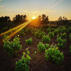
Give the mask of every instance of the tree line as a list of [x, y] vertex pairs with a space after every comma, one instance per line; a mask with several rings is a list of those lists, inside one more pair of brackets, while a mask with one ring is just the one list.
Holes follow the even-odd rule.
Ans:
[[[0, 32], [2, 32], [9, 29], [14, 27], [18, 25], [27, 21], [26, 17], [27, 19], [27, 15], [21, 15], [20, 14], [16, 15], [13, 19], [12, 21], [11, 18], [8, 16], [6, 16], [2, 17], [4, 16], [0, 17], [0, 27], [1, 31]], [[46, 24], [44, 25], [49, 24], [50, 24], [49, 17], [45, 14], [40, 15], [42, 16], [38, 16], [39, 20], [41, 23], [42, 24]], [[66, 17], [62, 17], [60, 16], [57, 21], [57, 23], [56, 21], [57, 25], [67, 24], [69, 22], [67, 18]]]
[[8, 16], [6, 16], [2, 17], [4, 16], [0, 17], [0, 27], [1, 31], [0, 32], [4, 32], [2, 31], [7, 30], [20, 24], [25, 22], [26, 21], [27, 21], [26, 17], [28, 16], [25, 15], [19, 15], [21, 14], [16, 15], [13, 19], [12, 21], [11, 18]]

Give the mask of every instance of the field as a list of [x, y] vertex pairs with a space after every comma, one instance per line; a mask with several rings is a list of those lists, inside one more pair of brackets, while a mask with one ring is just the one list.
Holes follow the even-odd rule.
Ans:
[[41, 27], [43, 26], [39, 27], [30, 27], [30, 25], [29, 25], [23, 29], [12, 38], [9, 40], [7, 39], [3, 41], [1, 39], [3, 39], [7, 37], [5, 36], [1, 37], [0, 41], [1, 46], [0, 51], [0, 69], [3, 69], [0, 71], [69, 71], [71, 70], [70, 66], [71, 68], [71, 32], [70, 34], [71, 30], [71, 26], [67, 25], [62, 25], [55, 27], [47, 26]]

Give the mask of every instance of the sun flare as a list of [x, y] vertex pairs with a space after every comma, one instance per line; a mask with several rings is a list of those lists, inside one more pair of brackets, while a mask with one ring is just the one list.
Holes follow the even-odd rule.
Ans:
[[35, 15], [34, 17], [33, 15], [32, 20], [36, 19]]

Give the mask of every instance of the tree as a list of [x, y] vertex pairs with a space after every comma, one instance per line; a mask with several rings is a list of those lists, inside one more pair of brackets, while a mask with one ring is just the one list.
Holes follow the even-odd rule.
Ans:
[[41, 20], [42, 24], [48, 24], [49, 21], [48, 16], [47, 17], [44, 13], [41, 18], [43, 18]]
[[28, 16], [24, 15], [18, 15], [20, 14], [16, 15], [13, 19], [13, 22], [18, 24], [22, 23], [26, 21], [26, 17]]
[[4, 16], [6, 17], [1, 16], [3, 17], [0, 17], [0, 32], [3, 32], [4, 30], [8, 30], [11, 24], [11, 20], [9, 16]]
[[0, 22], [10, 22], [11, 21], [9, 16], [4, 16], [6, 17], [1, 16], [3, 17], [0, 17]]
[[11, 21], [10, 17], [8, 16], [2, 17], [4, 16], [0, 17], [0, 28], [5, 27], [3, 26], [8, 26]]
[[60, 16], [58, 19], [58, 21], [62, 21], [64, 19]]
[[68, 23], [69, 22], [67, 18], [65, 17], [61, 17], [61, 15], [58, 19], [58, 25], [64, 25]]

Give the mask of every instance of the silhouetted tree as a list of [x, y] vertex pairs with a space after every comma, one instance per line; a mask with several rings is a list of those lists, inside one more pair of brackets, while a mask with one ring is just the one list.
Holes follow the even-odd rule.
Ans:
[[7, 25], [8, 26], [11, 21], [9, 16], [4, 16], [6, 17], [0, 17], [0, 26], [2, 27], [3, 25], [3, 27]]
[[4, 16], [6, 17], [0, 17], [0, 22], [10, 22], [11, 21], [9, 16]]
[[64, 25], [68, 23], [69, 22], [67, 18], [65, 17], [61, 17], [61, 15], [58, 19], [58, 25]]
[[63, 19], [64, 21], [69, 20], [65, 17], [63, 17]]
[[13, 19], [13, 22], [17, 24], [18, 24], [22, 23], [26, 21], [26, 17], [28, 16], [24, 15], [18, 15], [20, 14], [16, 15]]
[[64, 19], [60, 16], [58, 19], [58, 21], [62, 21]]
[[0, 17], [0, 28], [1, 32], [3, 30], [9, 29], [9, 28], [11, 24], [11, 20], [9, 16], [4, 16], [6, 17], [1, 16], [3, 17]]
[[42, 25], [43, 24], [48, 24], [49, 21], [48, 16], [47, 17], [44, 13], [41, 18]]

